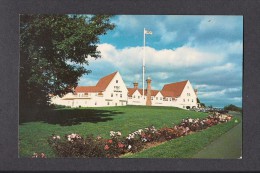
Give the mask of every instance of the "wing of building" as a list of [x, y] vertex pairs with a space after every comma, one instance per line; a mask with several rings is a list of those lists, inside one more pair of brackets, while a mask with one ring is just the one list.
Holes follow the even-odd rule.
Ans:
[[74, 107], [94, 107], [117, 106], [136, 105], [159, 106], [171, 106], [186, 109], [197, 107], [200, 105], [197, 102], [197, 90], [194, 90], [189, 80], [173, 83], [165, 84], [162, 90], [152, 90], [152, 81], [149, 77], [146, 81], [147, 83], [147, 87], [143, 92], [143, 89], [138, 88], [138, 83], [134, 81], [134, 88], [127, 88], [119, 72], [115, 72], [100, 79], [95, 86], [80, 86], [76, 87], [73, 93], [69, 93], [62, 97], [55, 96], [51, 98], [51, 103], [59, 105]]
[[54, 104], [67, 106], [74, 107], [94, 107], [115, 106], [125, 106], [127, 102], [127, 93], [128, 91], [124, 82], [119, 72], [115, 72], [113, 73], [108, 75], [100, 79], [96, 85], [97, 86], [79, 86], [75, 88], [74, 93], [69, 93], [64, 96], [60, 99], [57, 95], [50, 100]]

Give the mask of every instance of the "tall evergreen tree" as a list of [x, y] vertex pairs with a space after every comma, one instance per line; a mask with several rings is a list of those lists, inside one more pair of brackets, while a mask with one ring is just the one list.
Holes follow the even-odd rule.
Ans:
[[20, 15], [20, 79], [19, 83], [20, 89], [20, 107], [22, 110], [40, 106], [45, 106], [49, 104], [49, 94], [59, 95], [61, 96], [71, 91], [73, 87], [77, 86], [77, 82], [82, 75], [91, 72], [91, 71], [85, 68], [90, 57], [97, 58], [101, 58], [100, 53], [97, 49], [97, 43], [99, 43], [99, 36], [105, 34], [108, 30], [112, 30], [115, 26], [110, 21], [111, 16], [107, 15]]

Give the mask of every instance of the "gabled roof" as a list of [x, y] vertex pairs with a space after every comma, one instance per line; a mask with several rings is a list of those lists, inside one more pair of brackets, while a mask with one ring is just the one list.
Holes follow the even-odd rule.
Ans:
[[97, 82], [96, 87], [98, 87], [102, 90], [105, 90], [109, 84], [116, 74], [117, 73], [119, 73], [117, 71], [104, 77], [100, 79], [98, 83]]
[[87, 93], [88, 92], [100, 92], [105, 90], [111, 81], [114, 77], [116, 75], [117, 71], [104, 77], [100, 79], [96, 85], [97, 86], [79, 86], [75, 88], [75, 91], [76, 93], [81, 92]]
[[188, 81], [189, 80], [184, 80], [186, 81], [177, 82], [175, 83], [165, 84], [162, 90], [161, 91], [162, 95], [165, 97], [175, 97], [175, 98], [180, 96], [182, 92]]
[[137, 89], [135, 88], [127, 88], [128, 90], [128, 96], [132, 96], [133, 94]]
[[[131, 88], [127, 88], [128, 90], [128, 96], [132, 96], [135, 91], [138, 90], [138, 92], [142, 95], [143, 90], [141, 89]], [[151, 96], [156, 96], [158, 94], [159, 90], [151, 90]], [[146, 97], [147, 93], [147, 89], [144, 90], [144, 94]]]

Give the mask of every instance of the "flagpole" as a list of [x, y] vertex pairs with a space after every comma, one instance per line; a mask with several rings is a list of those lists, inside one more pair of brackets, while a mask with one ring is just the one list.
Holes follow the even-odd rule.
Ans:
[[142, 94], [144, 98], [144, 77], [145, 73], [144, 75], [145, 71], [145, 27], [144, 29], [144, 33], [143, 31], [144, 35], [144, 49], [143, 62], [143, 93]]

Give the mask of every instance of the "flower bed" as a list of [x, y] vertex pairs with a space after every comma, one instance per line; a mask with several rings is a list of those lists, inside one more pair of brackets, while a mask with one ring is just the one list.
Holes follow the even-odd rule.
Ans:
[[63, 139], [62, 137], [53, 135], [48, 141], [58, 157], [80, 157], [84, 158], [93, 157], [97, 157], [116, 158], [122, 155], [130, 152], [133, 153], [141, 151], [146, 145], [153, 143], [159, 143], [163, 142], [183, 136], [187, 135], [192, 132], [197, 132], [217, 124], [222, 123], [228, 122], [232, 119], [232, 115], [227, 115], [214, 112], [203, 119], [198, 119], [187, 118], [182, 120], [181, 123], [172, 127], [164, 127], [160, 129], [157, 129], [153, 126], [138, 130], [132, 133], [125, 137], [122, 136], [121, 132], [110, 131], [111, 139], [104, 139], [99, 136], [95, 137], [92, 134], [84, 138], [77, 134], [73, 134], [65, 135]]

